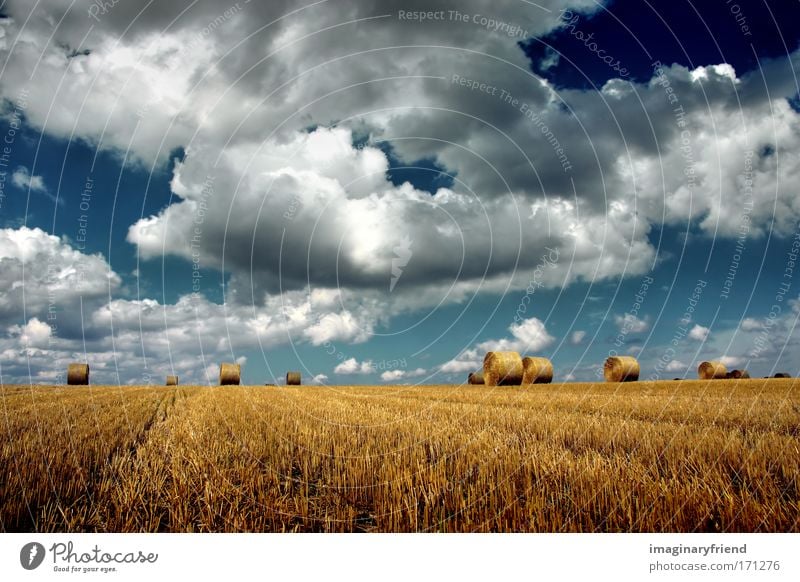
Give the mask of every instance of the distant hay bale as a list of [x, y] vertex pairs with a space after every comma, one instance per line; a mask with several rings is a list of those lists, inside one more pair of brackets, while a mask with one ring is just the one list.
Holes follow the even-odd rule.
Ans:
[[634, 357], [628, 356], [613, 356], [606, 359], [604, 366], [604, 377], [607, 382], [620, 382], [637, 381], [640, 373], [640, 367], [638, 362]]
[[240, 364], [226, 363], [221, 363], [220, 368], [219, 385], [239, 385], [241, 380], [241, 368]]
[[553, 379], [553, 366], [549, 359], [541, 357], [524, 357], [522, 361], [523, 365], [523, 373], [522, 384], [551, 383]]
[[468, 377], [468, 383], [474, 385], [485, 385], [483, 369], [472, 373], [470, 373]]
[[177, 386], [178, 384], [178, 376], [176, 375], [167, 375], [166, 378], [166, 386]]
[[483, 371], [484, 383], [488, 386], [515, 385], [521, 385], [523, 376], [523, 369], [522, 358], [517, 352], [507, 351], [499, 351], [497, 352], [489, 352], [484, 356]]
[[745, 370], [734, 369], [726, 374], [726, 378], [733, 379], [750, 379], [750, 374]]
[[286, 373], [286, 385], [301, 385], [301, 373], [296, 371], [291, 371]]
[[725, 365], [718, 361], [703, 361], [698, 368], [698, 374], [699, 378], [704, 380], [725, 378], [727, 373]]
[[774, 378], [791, 378], [791, 375], [788, 373], [776, 373], [774, 376]]
[[68, 365], [67, 378], [67, 385], [89, 385], [89, 375], [90, 369], [88, 364], [80, 363], [73, 363]]

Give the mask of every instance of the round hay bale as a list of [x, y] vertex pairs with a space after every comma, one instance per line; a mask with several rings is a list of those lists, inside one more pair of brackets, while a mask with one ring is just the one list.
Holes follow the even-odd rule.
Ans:
[[482, 369], [473, 373], [470, 373], [468, 377], [468, 383], [474, 385], [484, 385], [485, 381], [484, 380], [484, 374]]
[[226, 363], [222, 363], [220, 366], [220, 376], [219, 381], [220, 385], [239, 385], [241, 380], [241, 368], [240, 364]]
[[499, 351], [497, 352], [489, 352], [484, 356], [483, 371], [484, 383], [488, 386], [515, 385], [522, 384], [523, 370], [522, 358], [517, 352], [507, 351]]
[[725, 376], [734, 379], [750, 379], [750, 374], [745, 370], [734, 369], [729, 373]]
[[620, 382], [637, 381], [640, 373], [640, 367], [638, 362], [634, 357], [628, 356], [613, 356], [606, 359], [604, 366], [604, 377], [607, 382]]
[[291, 371], [286, 373], [286, 385], [301, 385], [301, 372], [295, 371]]
[[727, 373], [725, 365], [718, 361], [703, 361], [698, 368], [698, 374], [699, 378], [704, 380], [725, 378]]
[[791, 376], [790, 374], [786, 373], [776, 373], [774, 376], [774, 378], [790, 378]]
[[89, 375], [90, 369], [88, 364], [80, 363], [73, 363], [68, 365], [67, 378], [67, 385], [89, 385]]
[[177, 386], [178, 384], [178, 380], [179, 380], [177, 375], [167, 375], [166, 378], [166, 386]]
[[549, 359], [541, 357], [524, 357], [522, 361], [523, 365], [523, 375], [522, 384], [551, 383], [553, 379], [553, 366]]

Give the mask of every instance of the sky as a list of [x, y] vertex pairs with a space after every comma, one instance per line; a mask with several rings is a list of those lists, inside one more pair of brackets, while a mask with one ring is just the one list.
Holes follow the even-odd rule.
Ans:
[[244, 384], [282, 383], [287, 370], [301, 370], [305, 384], [461, 384], [489, 350], [511, 350], [552, 359], [557, 380], [598, 380], [609, 355], [636, 355], [643, 379], [696, 377], [698, 363], [713, 358], [757, 376], [800, 372], [797, 325], [800, 309], [800, 83], [800, 3], [734, 0], [477, 2], [326, 0], [306, 3], [201, 0], [94, 2], [83, 0], [5, 1], [0, 4], [0, 374], [1, 383], [60, 383], [70, 362], [88, 361], [93, 384], [162, 384], [167, 374], [178, 374], [182, 383], [216, 384], [219, 362], [241, 362]]

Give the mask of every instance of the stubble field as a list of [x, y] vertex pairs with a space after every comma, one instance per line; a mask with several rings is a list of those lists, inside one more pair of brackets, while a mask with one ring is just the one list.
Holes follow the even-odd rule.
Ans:
[[492, 388], [482, 386], [218, 387], [86, 387], [0, 386], [0, 527], [5, 531], [219, 532], [223, 531], [426, 532], [517, 531], [521, 532], [602, 531], [800, 531], [800, 380], [773, 379], [552, 385]]

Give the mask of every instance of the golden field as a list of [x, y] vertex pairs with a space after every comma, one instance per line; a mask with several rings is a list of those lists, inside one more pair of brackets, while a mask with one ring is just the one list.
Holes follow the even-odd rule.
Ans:
[[800, 531], [800, 379], [774, 379], [590, 384], [562, 384], [492, 388], [481, 386], [218, 387], [0, 386], [0, 527], [6, 531], [218, 532], [223, 531], [424, 532], [518, 531], [522, 532], [601, 531]]

